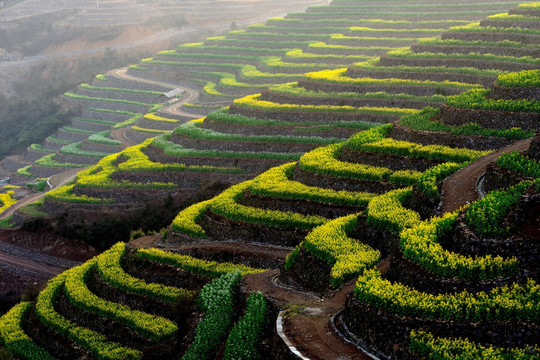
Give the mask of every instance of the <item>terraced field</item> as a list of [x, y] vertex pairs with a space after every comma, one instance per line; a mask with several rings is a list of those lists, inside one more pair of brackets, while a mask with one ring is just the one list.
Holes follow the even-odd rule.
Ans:
[[[161, 236], [117, 244], [94, 259], [51, 280], [35, 302], [22, 302], [0, 319], [0, 341], [19, 357], [68, 359], [89, 356], [100, 359], [172, 358], [199, 359], [287, 359], [291, 358], [337, 359], [346, 356], [410, 359], [539, 359], [538, 271], [540, 143], [540, 78], [539, 3], [520, 4], [507, 13], [491, 16], [481, 22], [452, 27], [440, 37], [419, 40], [411, 47], [392, 50], [379, 57], [305, 74], [298, 81], [278, 83], [259, 93], [234, 100], [231, 106], [190, 121], [144, 110], [152, 105], [144, 98], [160, 88], [128, 93], [141, 98], [126, 100], [119, 85], [126, 80], [102, 76], [65, 97], [88, 102], [86, 106], [96, 110], [98, 102], [114, 104], [95, 113], [119, 116], [100, 120], [121, 123], [137, 112], [139, 121], [124, 133], [128, 140], [136, 133], [148, 134], [132, 140], [141, 143], [110, 154], [78, 174], [74, 183], [49, 192], [39, 209], [50, 215], [96, 211], [133, 211], [148, 202], [180, 200], [213, 184], [232, 185], [223, 192], [180, 210]], [[485, 17], [489, 3], [473, 4], [461, 12], [459, 3], [443, 8], [406, 1], [396, 14], [415, 19], [419, 6], [435, 18], [458, 14]], [[348, 0], [287, 17], [306, 21], [323, 14], [341, 19], [364, 16], [370, 2]], [[65, 146], [46, 160], [59, 163], [62, 155], [79, 156], [86, 141]], [[472, 190], [452, 183], [472, 176]], [[103, 95], [107, 91], [119, 95], [119, 102]], [[95, 124], [87, 114], [76, 121]], [[88, 128], [103, 139], [110, 135]], [[385, 3], [385, 12], [394, 9], [394, 3]], [[298, 301], [299, 293], [313, 300]], [[158, 66], [153, 59], [142, 66]], [[72, 127], [60, 131], [77, 134]]]

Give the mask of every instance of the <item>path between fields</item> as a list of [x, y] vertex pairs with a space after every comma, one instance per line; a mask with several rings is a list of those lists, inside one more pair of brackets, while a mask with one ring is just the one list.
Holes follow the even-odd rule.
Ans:
[[160, 113], [193, 118], [197, 118], [201, 117], [200, 115], [188, 113], [179, 109], [185, 103], [192, 102], [198, 98], [199, 93], [195, 90], [172, 83], [142, 78], [127, 74], [128, 67], [122, 67], [124, 68], [115, 69], [108, 72], [108, 74], [117, 78], [125, 80], [155, 85], [167, 88], [174, 89], [178, 88], [182, 89], [187, 96], [172, 104], [164, 107], [159, 110]]
[[527, 150], [532, 139], [525, 139], [481, 157], [469, 165], [463, 168], [444, 180], [443, 185], [442, 208], [442, 213], [452, 212], [467, 204], [478, 200], [479, 196], [476, 187], [479, 178], [483, 175], [486, 170], [488, 165], [493, 162], [504, 153]]
[[[5, 253], [6, 252], [0, 252], [0, 262], [14, 267], [20, 269], [50, 278], [64, 271], [64, 268], [53, 266], [42, 262]], [[78, 168], [74, 169], [71, 169], [52, 176], [49, 181], [53, 189], [55, 189], [65, 185], [74, 179], [77, 173], [84, 169]], [[40, 199], [46, 195], [44, 191], [43, 193], [38, 193], [24, 198], [0, 214], [0, 220], [8, 217], [14, 214], [15, 211], [22, 207], [30, 204]]]

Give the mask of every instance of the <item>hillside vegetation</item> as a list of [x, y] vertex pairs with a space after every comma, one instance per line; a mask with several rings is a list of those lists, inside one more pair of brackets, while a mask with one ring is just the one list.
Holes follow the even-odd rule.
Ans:
[[[25, 153], [30, 161], [10, 164], [21, 176], [46, 177], [69, 168], [83, 168], [72, 183], [47, 192], [42, 203], [34, 204], [41, 216], [18, 210], [12, 221], [17, 225], [38, 219], [54, 224], [59, 232], [88, 238], [107, 250], [100, 255], [51, 279], [35, 300], [21, 302], [0, 318], [0, 344], [20, 358], [68, 359], [86, 357], [101, 359], [295, 359], [290, 343], [307, 358], [335, 359], [368, 353], [383, 359], [540, 359], [538, 260], [540, 189], [540, 3], [459, 2], [445, 5], [407, 1], [334, 0], [330, 5], [316, 7], [199, 44], [189, 44], [145, 60], [126, 71], [141, 82], [106, 74], [63, 95], [67, 103], [82, 104], [81, 114], [42, 145], [34, 145]], [[173, 82], [204, 82], [200, 97], [173, 114], [158, 110], [155, 98]], [[118, 234], [133, 229], [128, 224], [139, 224], [143, 232], [166, 226], [158, 236], [117, 243]], [[101, 226], [111, 229], [110, 238], [96, 240], [91, 233]]]

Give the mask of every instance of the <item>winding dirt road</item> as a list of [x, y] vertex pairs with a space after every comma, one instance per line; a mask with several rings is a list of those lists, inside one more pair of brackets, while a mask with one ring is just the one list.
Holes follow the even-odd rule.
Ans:
[[526, 150], [530, 145], [531, 139], [527, 139], [515, 143], [506, 147], [493, 152], [478, 159], [469, 165], [463, 168], [444, 180], [443, 185], [442, 207], [441, 209], [443, 213], [452, 212], [467, 204], [478, 200], [479, 196], [476, 187], [478, 180], [486, 170], [487, 166], [504, 153]]
[[170, 105], [164, 107], [159, 110], [160, 113], [185, 117], [195, 118], [199, 118], [200, 115], [188, 113], [180, 110], [182, 104], [195, 101], [199, 95], [198, 91], [185, 87], [177, 85], [179, 84], [141, 78], [137, 77], [127, 73], [128, 67], [122, 67], [124, 68], [115, 69], [108, 72], [108, 75], [113, 76], [119, 79], [155, 85], [171, 89], [181, 88], [187, 96], [183, 96], [182, 99]]

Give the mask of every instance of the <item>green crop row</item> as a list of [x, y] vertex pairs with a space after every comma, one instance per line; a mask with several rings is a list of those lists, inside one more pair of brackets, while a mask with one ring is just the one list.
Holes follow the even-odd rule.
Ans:
[[470, 84], [458, 82], [445, 81], [417, 80], [413, 80], [394, 78], [379, 79], [366, 77], [360, 78], [352, 78], [344, 75], [348, 69], [338, 69], [336, 70], [329, 70], [307, 73], [305, 75], [306, 79], [316, 81], [340, 84], [364, 86], [416, 86], [423, 87], [427, 86], [445, 88], [469, 89], [482, 87], [479, 84]]
[[134, 115], [124, 121], [120, 122], [113, 126], [113, 129], [116, 129], [125, 127], [133, 124], [139, 120], [142, 116], [142, 113], [133, 113]]
[[180, 301], [185, 301], [190, 299], [194, 296], [193, 292], [156, 283], [149, 283], [131, 276], [123, 270], [121, 264], [126, 252], [126, 247], [124, 243], [117, 243], [107, 251], [98, 257], [97, 262], [97, 269], [101, 277], [108, 283], [116, 288], [126, 292], [138, 294], [171, 303], [177, 303]]
[[30, 145], [30, 148], [35, 151], [42, 152], [52, 153], [56, 151], [49, 149], [42, 148], [44, 147], [40, 144], [39, 144], [34, 143]]
[[532, 16], [526, 16], [517, 14], [513, 14], [511, 15], [507, 13], [501, 13], [497, 14], [491, 15], [487, 17], [488, 20], [503, 21], [515, 21], [532, 22], [536, 22], [540, 21], [538, 17]]
[[61, 202], [73, 203], [84, 204], [100, 204], [113, 203], [113, 199], [104, 199], [86, 196], [87, 195], [77, 195], [73, 194], [74, 185], [67, 185], [51, 191], [46, 194], [46, 198], [49, 199]]
[[7, 349], [15, 355], [24, 359], [31, 360], [56, 360], [56, 358], [34, 343], [30, 337], [25, 333], [22, 327], [23, 319], [32, 308], [32, 303], [28, 302], [23, 302], [18, 304], [0, 318], [0, 344], [4, 344]]
[[75, 168], [84, 167], [85, 165], [70, 163], [60, 163], [55, 160], [55, 153], [47, 155], [46, 155], [39, 159], [35, 161], [35, 164], [45, 167], [56, 168]]
[[357, 33], [379, 33], [383, 34], [396, 33], [400, 34], [401, 33], [405, 33], [413, 35], [416, 34], [424, 36], [429, 33], [430, 34], [438, 34], [442, 33], [445, 29], [440, 28], [436, 29], [423, 28], [413, 29], [401, 29], [385, 28], [387, 29], [381, 28], [375, 28], [356, 26], [352, 26], [348, 28], [352, 34]]
[[453, 148], [441, 145], [422, 145], [415, 143], [404, 141], [400, 141], [385, 137], [393, 126], [390, 124], [386, 124], [379, 127], [355, 134], [347, 141], [346, 146], [352, 150], [395, 155], [428, 159], [442, 161], [465, 162], [474, 160], [481, 156], [488, 154], [490, 151], [480, 151], [461, 148]]
[[307, 144], [326, 145], [340, 141], [343, 139], [332, 138], [312, 137], [284, 135], [272, 135], [268, 136], [262, 135], [250, 135], [236, 134], [222, 133], [209, 129], [200, 128], [197, 123], [189, 122], [177, 127], [174, 131], [175, 134], [185, 136], [196, 139], [200, 139], [210, 141], [239, 141], [256, 142], [279, 143], [298, 143]]
[[158, 55], [179, 58], [194, 58], [193, 61], [196, 61], [202, 58], [207, 59], [216, 59], [223, 60], [223, 62], [230, 62], [234, 63], [240, 60], [255, 61], [259, 61], [261, 57], [257, 56], [236, 55], [226, 54], [202, 53], [180, 53], [173, 50], [163, 51], [158, 53]]
[[447, 177], [462, 168], [469, 164], [469, 162], [456, 163], [452, 162], [447, 162], [435, 166], [427, 170], [419, 176], [416, 184], [419, 190], [424, 194], [430, 198], [435, 199], [440, 198], [439, 188], [439, 184]]
[[540, 358], [540, 349], [536, 346], [526, 346], [523, 348], [508, 349], [491, 346], [484, 346], [470, 341], [467, 339], [455, 338], [438, 338], [429, 333], [421, 331], [412, 331], [410, 335], [410, 350], [417, 355], [430, 360], [481, 360], [504, 359], [534, 360]]
[[199, 50], [202, 52], [210, 51], [211, 52], [216, 52], [220, 51], [233, 53], [238, 54], [246, 53], [247, 54], [252, 54], [256, 56], [260, 56], [269, 55], [269, 56], [284, 55], [286, 51], [292, 50], [291, 48], [277, 49], [246, 47], [225, 46], [221, 45], [205, 45], [202, 43], [189, 43], [178, 46], [178, 50], [194, 49]]
[[[219, 79], [219, 84], [221, 87], [236, 88], [266, 88], [270, 86], [270, 84], [254, 84], [243, 82], [238, 81], [235, 74], [223, 72], [210, 72], [196, 71], [192, 71], [191, 74], [195, 75], [199, 75], [210, 76], [215, 77]], [[218, 108], [223, 106], [222, 105], [218, 105]]]
[[204, 286], [199, 295], [199, 300], [200, 306], [205, 314], [203, 320], [200, 322], [195, 331], [195, 337], [187, 352], [181, 360], [197, 360], [212, 359], [227, 335], [227, 332], [232, 322], [234, 314], [234, 304], [233, 293], [237, 289], [242, 278], [241, 272], [232, 272], [222, 276], [211, 283]]
[[367, 99], [383, 99], [416, 100], [438, 102], [443, 102], [447, 98], [443, 95], [423, 96], [417, 96], [404, 93], [396, 94], [391, 94], [383, 91], [377, 92], [368, 92], [364, 93], [350, 92], [328, 92], [309, 90], [299, 87], [297, 83], [286, 83], [284, 84], [277, 84], [270, 87], [269, 90], [280, 93], [302, 97], [325, 98], [344, 98]]
[[68, 132], [83, 134], [93, 134], [97, 133], [95, 131], [87, 130], [82, 129], [69, 126], [65, 126], [61, 128]]
[[212, 203], [213, 199], [211, 200], [203, 201], [190, 206], [183, 210], [179, 212], [175, 218], [172, 222], [171, 227], [173, 231], [197, 238], [206, 238], [206, 234], [204, 230], [198, 223], [209, 209]]
[[[291, 31], [287, 34], [273, 32], [277, 30], [278, 32], [284, 30], [282, 27], [268, 26], [263, 25], [259, 27], [255, 25], [252, 26], [248, 26], [248, 29], [255, 29], [258, 31], [250, 31], [240, 30], [231, 32], [227, 35], [236, 38], [250, 37], [251, 38], [260, 38], [264, 41], [271, 39], [292, 39], [296, 40], [300, 39], [305, 40], [314, 40], [327, 41], [331, 35], [323, 33], [305, 33], [306, 28], [287, 28], [286, 31]], [[271, 54], [275, 56], [279, 54]]]
[[203, 88], [203, 93], [207, 95], [216, 97], [221, 98], [234, 98], [234, 96], [232, 95], [226, 94], [221, 92], [217, 90], [217, 84], [213, 82], [206, 82], [206, 83]]
[[155, 138], [152, 144], [157, 147], [163, 150], [165, 154], [173, 156], [184, 157], [213, 157], [236, 158], [272, 159], [289, 161], [298, 160], [302, 154], [296, 153], [259, 152], [240, 152], [230, 151], [208, 150], [203, 150], [187, 149], [180, 145], [170, 142], [171, 134], [165, 134]]
[[300, 159], [299, 165], [301, 169], [326, 175], [372, 181], [381, 181], [388, 180], [400, 184], [410, 185], [415, 183], [418, 179], [421, 173], [409, 170], [393, 171], [384, 167], [378, 167], [362, 164], [344, 162], [337, 159], [342, 150], [345, 143], [338, 143], [315, 149], [303, 155]]
[[282, 228], [288, 228], [311, 229], [328, 221], [326, 218], [315, 215], [303, 215], [292, 212], [284, 212], [276, 210], [270, 210], [245, 206], [235, 202], [242, 197], [244, 192], [249, 189], [252, 181], [246, 181], [228, 189], [213, 199], [211, 203], [211, 211], [228, 219], [250, 223]]
[[520, 9], [540, 9], [540, 2], [529, 2], [531, 3], [526, 3], [518, 4], [517, 8]]
[[524, 156], [517, 152], [513, 152], [511, 153], [506, 153], [502, 155], [497, 159], [496, 163], [502, 168], [507, 169], [515, 173], [523, 175], [529, 177], [540, 178], [540, 162], [536, 160], [530, 159], [528, 157]]
[[[500, 222], [508, 213], [511, 208], [516, 205], [520, 197], [524, 194], [526, 190], [531, 184], [531, 182], [526, 181], [505, 190], [493, 190], [480, 200], [470, 205], [467, 211], [466, 219], [467, 223], [478, 235], [488, 237], [505, 237], [510, 235], [510, 229], [501, 227]], [[540, 189], [540, 180], [536, 180], [536, 187]]]
[[360, 274], [366, 269], [376, 264], [380, 259], [380, 252], [371, 248], [370, 246], [360, 243], [358, 240], [350, 238], [347, 234], [354, 230], [357, 225], [358, 214], [354, 214], [336, 219], [314, 229], [296, 249], [288, 255], [285, 265], [285, 269], [289, 269], [293, 267], [299, 252], [302, 247], [317, 258], [328, 263], [332, 266], [330, 273], [330, 284], [335, 287], [339, 286], [349, 279]]
[[64, 146], [60, 149], [60, 153], [67, 155], [83, 156], [92, 157], [98, 157], [100, 158], [105, 156], [109, 154], [105, 153], [91, 151], [81, 149], [82, 142], [76, 142]]
[[496, 47], [523, 48], [529, 48], [534, 49], [538, 47], [537, 45], [533, 45], [520, 42], [507, 40], [497, 41], [468, 40], [452, 39], [443, 39], [436, 37], [432, 38], [419, 39], [418, 42], [419, 45], [455, 46], [473, 46]]
[[81, 95], [69, 92], [67, 92], [63, 95], [67, 97], [78, 100], [100, 101], [106, 102], [117, 103], [132, 105], [147, 106], [152, 105], [150, 104], [144, 103], [136, 101], [132, 101], [120, 99], [102, 98], [98, 97], [94, 97], [83, 95]]
[[242, 264], [226, 263], [221, 263], [214, 261], [208, 261], [172, 252], [160, 250], [155, 248], [150, 248], [148, 249], [139, 249], [136, 254], [138, 257], [162, 264], [168, 264], [186, 271], [200, 275], [215, 278], [231, 272], [239, 271], [242, 275], [253, 274], [265, 271], [265, 269], [259, 269], [250, 267]]
[[[310, 7], [310, 9], [314, 8], [322, 10], [341, 9], [374, 9], [372, 8], [379, 9], [382, 7], [385, 9], [426, 9], [430, 8], [438, 10], [442, 7], [446, 9], [449, 8], [463, 9], [476, 8], [497, 7], [512, 6], [516, 2], [506, 2], [488, 3], [484, 2], [470, 3], [452, 3], [436, 4], [438, 3], [404, 4], [401, 0], [399, 4], [387, 4], [373, 3], [365, 5], [363, 4], [355, 6], [350, 6], [323, 5]], [[456, 22], [456, 20], [445, 20], [440, 23], [452, 22]], [[425, 21], [420, 21], [420, 23], [427, 22]]]
[[404, 108], [378, 107], [362, 107], [327, 105], [312, 105], [290, 104], [283, 104], [274, 102], [259, 100], [261, 94], [256, 94], [254, 95], [249, 95], [234, 101], [234, 105], [252, 109], [272, 111], [295, 111], [318, 112], [349, 113], [399, 116], [404, 115], [417, 113], [420, 110]]
[[425, 107], [420, 113], [404, 116], [399, 120], [399, 124], [403, 126], [414, 130], [421, 131], [445, 132], [450, 134], [472, 136], [490, 136], [513, 139], [519, 140], [531, 137], [535, 133], [532, 131], [525, 131], [519, 128], [514, 128], [506, 130], [490, 129], [481, 127], [474, 123], [458, 126], [448, 125], [434, 119], [439, 113], [439, 109], [435, 109], [430, 107]]
[[28, 165], [18, 169], [16, 172], [18, 175], [26, 177], [35, 177], [30, 171], [32, 165]]
[[446, 214], [442, 217], [419, 223], [411, 228], [404, 230], [401, 234], [400, 247], [402, 251], [403, 257], [413, 262], [428, 272], [444, 278], [451, 278], [455, 277], [466, 281], [473, 280], [477, 281], [515, 274], [518, 270], [518, 261], [515, 257], [507, 259], [497, 256], [465, 256], [445, 250], [438, 241], [440, 237], [451, 231], [458, 212]]
[[369, 225], [382, 230], [386, 230], [398, 234], [405, 229], [409, 228], [417, 224], [420, 220], [419, 214], [412, 210], [406, 208], [402, 206], [412, 194], [412, 190], [409, 186], [408, 188], [390, 191], [371, 200], [367, 208], [367, 222]]
[[268, 307], [267, 302], [262, 293], [258, 292], [250, 295], [246, 302], [246, 310], [245, 314], [232, 329], [227, 339], [223, 357], [224, 360], [235, 360], [239, 359], [248, 360], [255, 360], [261, 358], [259, 348], [265, 325], [268, 311]]
[[344, 63], [351, 61], [358, 61], [372, 58], [371, 56], [363, 55], [346, 55], [322, 54], [307, 53], [300, 49], [296, 49], [286, 53], [285, 56], [290, 58], [303, 59], [307, 61], [312, 61], [323, 62], [328, 59], [343, 59]]
[[269, 119], [263, 119], [253, 118], [235, 114], [229, 114], [227, 109], [222, 109], [224, 110], [215, 111], [207, 115], [207, 120], [218, 122], [236, 124], [247, 126], [287, 126], [312, 127], [316, 129], [321, 126], [327, 126], [339, 128], [352, 128], [360, 130], [366, 130], [380, 125], [380, 123], [376, 123], [359, 121], [341, 121], [333, 122], [330, 125], [326, 122], [296, 122], [284, 121]]
[[117, 146], [122, 145], [122, 142], [118, 140], [109, 138], [110, 134], [110, 130], [106, 130], [106, 131], [101, 132], [92, 135], [87, 139], [89, 142], [96, 143], [113, 146]]
[[314, 201], [331, 204], [355, 206], [366, 206], [375, 195], [370, 193], [361, 192], [339, 191], [304, 185], [300, 182], [289, 180], [297, 163], [288, 163], [271, 169], [260, 175], [254, 179], [249, 189], [252, 193], [265, 196], [288, 199], [294, 199]]
[[141, 94], [156, 95], [158, 96], [162, 94], [162, 92], [157, 91], [141, 90], [125, 88], [100, 87], [96, 86], [92, 86], [86, 83], [83, 83], [79, 86], [84, 89], [103, 91], [112, 91], [117, 92], [134, 93]]
[[[378, 36], [348, 36], [341, 34], [332, 34], [331, 39], [332, 42], [345, 42], [362, 43], [365, 41], [372, 41], [378, 43], [401, 44], [402, 46], [409, 45], [413, 42], [423, 38], [417, 37], [398, 37], [384, 36], [386, 37]], [[396, 48], [394, 46], [392, 49]]]
[[540, 87], [540, 70], [524, 70], [526, 71], [515, 72], [504, 74], [499, 75], [497, 82], [499, 86], [514, 87]]
[[[324, 12], [319, 14], [312, 12], [305, 12], [289, 13], [288, 16], [303, 17], [324, 16], [324, 17], [331, 16], [357, 16], [390, 17], [404, 17], [419, 18], [417, 17], [425, 18], [430, 16], [447, 17], [451, 17], [456, 15], [456, 11], [439, 11], [427, 12], [411, 11], [407, 12], [391, 11], [386, 12], [382, 11], [356, 11], [344, 12], [334, 11], [332, 12]], [[494, 10], [468, 10], [466, 15], [475, 15], [479, 16], [492, 14]]]
[[492, 99], [487, 97], [490, 93], [491, 90], [487, 89], [473, 89], [457, 95], [447, 96], [445, 103], [448, 105], [459, 108], [465, 108], [479, 110], [507, 111], [514, 112], [527, 112], [540, 113], [540, 101], [523, 99], [514, 100], [498, 99]]
[[313, 62], [307, 63], [286, 62], [280, 57], [267, 57], [262, 60], [262, 64], [273, 71], [277, 71], [290, 69], [294, 69], [295, 71], [302, 72], [315, 71], [319, 69], [332, 69], [340, 67], [346, 66], [347, 62], [346, 60], [341, 64], [319, 63], [316, 59], [306, 59], [309, 60], [313, 60]]
[[307, 50], [314, 49], [341, 50], [349, 50], [352, 54], [357, 53], [362, 53], [377, 52], [388, 51], [394, 49], [394, 47], [382, 46], [352, 46], [340, 45], [328, 44], [324, 42], [313, 42], [308, 46]]
[[83, 122], [96, 124], [111, 125], [115, 125], [116, 123], [115, 121], [101, 120], [87, 118], [79, 117], [75, 117], [76, 120]]
[[[426, 20], [416, 21], [402, 20], [380, 19], [334, 19], [330, 18], [326, 19], [317, 20], [291, 18], [276, 17], [267, 19], [267, 24], [275, 24], [279, 25], [295, 23], [302, 24], [310, 24], [314, 26], [327, 22], [330, 23], [344, 24], [352, 22], [356, 24], [384, 24], [400, 26], [409, 25], [443, 25], [448, 26], [448, 24], [455, 23], [466, 24], [470, 22], [466, 20]], [[330, 6], [321, 6], [311, 6], [310, 8], [319, 8], [331, 10], [344, 8], [348, 10], [350, 9], [354, 9], [358, 10], [359, 6], [348, 7], [350, 6], [344, 7], [334, 5]], [[402, 5], [383, 5], [386, 7], [402, 7]], [[426, 6], [426, 4], [418, 5], [420, 7]], [[376, 5], [375, 7], [380, 7], [380, 5]], [[309, 14], [313, 14], [313, 12], [308, 12]]]
[[[230, 39], [223, 37], [207, 38], [206, 41], [207, 44], [212, 43], [216, 43], [220, 45], [222, 44], [229, 45], [254, 45], [256, 46], [262, 44], [256, 40], [250, 40]], [[276, 46], [276, 47], [293, 49], [294, 48], [302, 48], [309, 45], [310, 41], [275, 41], [277, 42], [272, 42], [272, 46]]]
[[367, 306], [400, 316], [417, 317], [433, 319], [462, 320], [475, 322], [482, 321], [519, 321], [536, 323], [540, 320], [539, 305], [540, 286], [534, 281], [529, 279], [525, 285], [521, 286], [517, 284], [496, 288], [488, 292], [478, 292], [474, 294], [465, 291], [457, 293], [441, 294], [432, 294], [419, 291], [398, 283], [393, 283], [382, 278], [378, 270], [372, 269], [364, 272], [358, 279], [355, 290], [355, 295], [360, 302]]
[[497, 76], [501, 74], [502, 70], [484, 69], [477, 69], [473, 67], [461, 67], [431, 66], [408, 66], [404, 65], [394, 66], [379, 66], [379, 58], [355, 64], [351, 68], [356, 69], [370, 71], [406, 72], [419, 73], [448, 73], [467, 74], [485, 76]]
[[449, 30], [449, 32], [473, 32], [496, 33], [518, 33], [525, 34], [540, 35], [540, 30], [530, 28], [512, 27], [501, 27], [481, 26], [477, 23], [472, 23], [464, 26], [452, 27]]
[[536, 65], [540, 65], [540, 59], [534, 58], [530, 56], [514, 57], [516, 56], [486, 54], [476, 53], [473, 52], [465, 54], [457, 54], [435, 53], [428, 52], [416, 53], [409, 48], [390, 50], [386, 55], [388, 57], [415, 59], [465, 59], [486, 60], [491, 61], [512, 62]]
[[95, 258], [77, 267], [70, 270], [65, 279], [65, 292], [71, 303], [77, 307], [84, 311], [95, 313], [102, 317], [112, 319], [157, 342], [159, 342], [171, 337], [178, 329], [176, 325], [168, 319], [132, 309], [125, 305], [108, 301], [101, 298], [91, 292], [85, 283], [89, 276], [96, 266], [97, 259]]
[[63, 290], [66, 277], [69, 275], [69, 270], [48, 281], [46, 289], [42, 290], [37, 299], [35, 310], [36, 314], [45, 325], [52, 328], [62, 335], [67, 337], [84, 348], [88, 349], [91, 355], [99, 360], [134, 360], [142, 358], [142, 352], [110, 341], [103, 335], [92, 330], [79, 326], [65, 318], [55, 310], [55, 300]]

